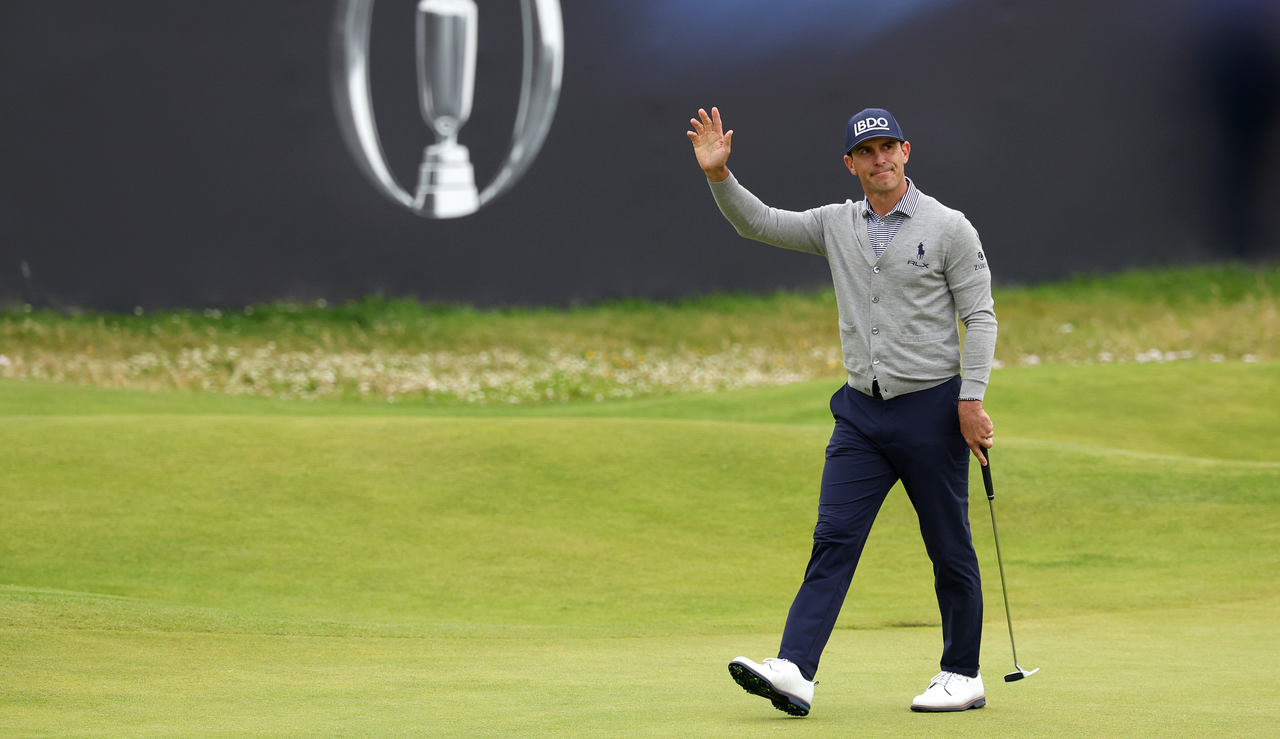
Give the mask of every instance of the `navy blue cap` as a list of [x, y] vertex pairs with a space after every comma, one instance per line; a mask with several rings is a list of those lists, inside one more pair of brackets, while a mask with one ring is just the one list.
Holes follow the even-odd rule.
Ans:
[[902, 141], [906, 140], [899, 125], [891, 113], [885, 109], [868, 108], [851, 117], [847, 124], [845, 137], [846, 147], [846, 155], [858, 144], [865, 140], [878, 137], [887, 137]]

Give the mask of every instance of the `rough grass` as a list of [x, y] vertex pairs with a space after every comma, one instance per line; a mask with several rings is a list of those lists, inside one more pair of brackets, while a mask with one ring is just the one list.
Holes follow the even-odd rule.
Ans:
[[1235, 265], [1174, 270], [1138, 271], [1103, 277], [1087, 278], [998, 293], [997, 308], [1001, 318], [998, 358], [1007, 364], [1170, 361], [1175, 358], [1209, 361], [1272, 359], [1280, 357], [1280, 311], [1276, 302], [1280, 292], [1280, 268], [1249, 269]]
[[[444, 403], [563, 403], [777, 385], [842, 374], [833, 292], [762, 296], [719, 295], [668, 303], [630, 301], [561, 310], [484, 310], [378, 298], [331, 307], [283, 303], [235, 309], [184, 310], [138, 315], [60, 314], [14, 311], [0, 314], [0, 376], [123, 388], [192, 390], [301, 399], [416, 400]], [[1280, 313], [1275, 292], [1280, 269], [1225, 266], [1138, 272], [995, 292], [1001, 328], [996, 358], [1000, 366], [1188, 361], [1253, 361], [1280, 358]]]
[[[503, 408], [312, 404], [196, 394], [127, 392], [0, 380], [0, 497], [6, 514], [0, 518], [0, 734], [7, 736], [772, 736], [783, 730], [805, 736], [854, 731], [896, 736], [983, 736], [1034, 731], [1039, 736], [1271, 735], [1280, 716], [1280, 690], [1263, 678], [1280, 655], [1280, 456], [1271, 442], [1280, 430], [1277, 363], [1202, 365], [1190, 362], [1100, 367], [1046, 366], [1002, 369], [987, 399], [999, 431], [994, 461], [998, 511], [1021, 660], [1043, 672], [1019, 684], [999, 682], [1010, 663], [986, 507], [979, 495], [971, 511], [988, 603], [983, 659], [990, 706], [958, 716], [912, 715], [905, 706], [935, 671], [940, 642], [927, 562], [906, 497], [897, 490], [880, 514], [822, 669], [815, 714], [795, 721], [737, 689], [723, 668], [736, 655], [769, 656], [806, 560], [827, 428], [824, 403], [838, 381], [612, 403]], [[1203, 387], [1213, 381], [1205, 402], [1186, 403], [1172, 390]]]

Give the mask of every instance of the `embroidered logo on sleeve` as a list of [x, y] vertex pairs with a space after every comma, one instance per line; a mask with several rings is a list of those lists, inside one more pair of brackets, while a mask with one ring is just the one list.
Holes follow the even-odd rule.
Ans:
[[983, 252], [979, 251], [978, 256], [980, 263], [974, 266], [975, 271], [979, 271], [987, 268], [985, 261], [985, 256]]

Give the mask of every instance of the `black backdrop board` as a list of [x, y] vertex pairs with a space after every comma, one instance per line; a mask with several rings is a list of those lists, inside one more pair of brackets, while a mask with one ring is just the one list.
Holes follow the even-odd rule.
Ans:
[[[329, 82], [332, 4], [315, 0], [233, 0], [205, 3], [10, 0], [0, 9], [0, 299], [15, 302], [31, 289], [51, 304], [105, 308], [235, 305], [284, 297], [338, 300], [375, 292], [481, 304], [563, 303], [629, 296], [670, 297], [716, 290], [764, 291], [829, 283], [823, 260], [741, 240], [717, 212], [683, 134], [698, 106], [718, 105], [736, 134], [731, 167], [741, 181], [772, 205], [798, 210], [861, 195], [840, 160], [844, 121], [863, 106], [894, 110], [915, 148], [908, 170], [922, 190], [967, 213], [986, 243], [997, 280], [1007, 284], [1136, 266], [1280, 254], [1280, 11], [1258, 0], [1129, 0], [1031, 4], [1005, 0], [705, 0], [701, 3], [562, 0], [567, 51], [560, 107], [541, 154], [513, 190], [477, 214], [448, 222], [420, 218], [384, 200], [359, 173], [337, 130]], [[412, 183], [430, 134], [419, 113], [414, 67], [413, 0], [379, 0], [374, 19], [371, 64], [376, 111], [387, 159], [402, 182]], [[508, 144], [520, 86], [520, 15], [516, 0], [480, 0], [480, 46], [474, 114], [462, 132], [482, 185], [493, 175]], [[30, 287], [18, 272], [23, 260], [31, 267]]]

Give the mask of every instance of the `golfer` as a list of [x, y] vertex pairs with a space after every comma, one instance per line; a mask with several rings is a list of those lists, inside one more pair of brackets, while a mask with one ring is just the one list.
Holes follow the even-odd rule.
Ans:
[[[860, 181], [865, 198], [794, 213], [767, 207], [737, 181], [727, 168], [733, 132], [724, 132], [718, 109], [700, 110], [688, 134], [719, 208], [740, 235], [780, 247], [822, 255], [829, 261], [837, 299], [843, 357], [849, 380], [829, 401], [836, 425], [827, 449], [811, 557], [785, 625], [778, 657], [758, 663], [741, 656], [728, 665], [737, 684], [793, 716], [810, 713], [819, 659], [836, 621], [875, 516], [893, 484], [901, 480], [919, 519], [921, 533], [933, 566], [944, 641], [939, 673], [910, 705], [916, 711], [960, 711], [986, 705], [979, 664], [983, 607], [979, 567], [968, 524], [968, 452], [986, 464], [982, 449], [993, 446], [993, 425], [982, 405], [993, 358], [997, 326], [990, 289], [990, 271], [976, 232], [962, 214], [921, 193], [903, 171], [912, 150], [895, 118], [885, 109], [866, 109], [847, 121], [844, 164]], [[962, 363], [956, 316], [967, 328]]]

